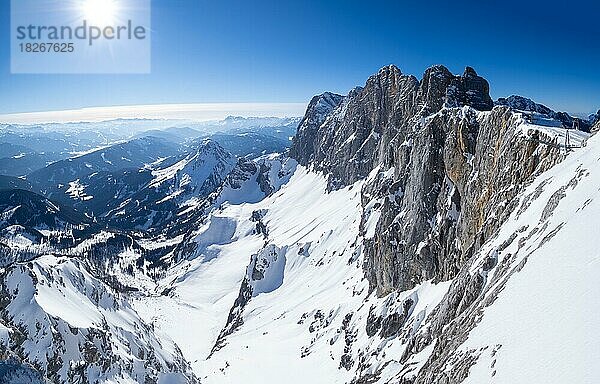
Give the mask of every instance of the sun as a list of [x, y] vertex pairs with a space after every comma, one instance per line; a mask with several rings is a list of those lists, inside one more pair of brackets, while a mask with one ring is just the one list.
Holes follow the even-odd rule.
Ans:
[[117, 16], [118, 6], [116, 0], [82, 0], [81, 6], [81, 10], [85, 19], [91, 24], [101, 27], [111, 25], [115, 22], [116, 14]]

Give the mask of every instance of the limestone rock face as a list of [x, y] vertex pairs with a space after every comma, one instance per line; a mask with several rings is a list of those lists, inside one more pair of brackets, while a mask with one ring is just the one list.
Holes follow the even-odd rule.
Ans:
[[311, 156], [314, 152], [315, 137], [318, 129], [328, 115], [341, 103], [344, 98], [343, 96], [327, 92], [313, 97], [308, 106], [305, 116], [299, 125], [297, 133], [294, 138], [293, 145], [290, 151], [290, 155], [303, 165], [307, 165], [312, 158]]
[[362, 192], [365, 263], [363, 269], [372, 289], [382, 296], [394, 290], [406, 290], [427, 279], [445, 280], [455, 277], [464, 263], [499, 226], [513, 208], [513, 199], [527, 180], [556, 163], [560, 156], [557, 150], [523, 138], [517, 128], [522, 118], [506, 106], [493, 106], [487, 82], [468, 66], [462, 76], [455, 76], [447, 68], [438, 65], [427, 69], [420, 81], [414, 76], [404, 74], [391, 64], [369, 78], [363, 88], [355, 89], [325, 118], [315, 115], [310, 105], [303, 121], [323, 122], [318, 128], [311, 124], [311, 135], [306, 135], [306, 126], [299, 127], [299, 135], [292, 145], [291, 155], [328, 175], [330, 189], [342, 188], [358, 180], [366, 179]]
[[455, 77], [452, 82], [451, 86], [448, 90], [448, 106], [455, 106], [468, 105], [478, 110], [484, 111], [493, 109], [494, 104], [489, 94], [489, 85], [487, 81], [481, 77], [478, 76], [474, 69], [467, 66], [462, 77]]
[[519, 137], [518, 118], [508, 108], [496, 107], [492, 112], [479, 113], [470, 108], [443, 110], [427, 119], [425, 124], [404, 141], [413, 143], [399, 148], [399, 153], [392, 165], [393, 171], [381, 170], [363, 188], [363, 200], [365, 204], [374, 199], [381, 201], [381, 215], [373, 237], [365, 239], [365, 274], [380, 295], [395, 289], [406, 290], [427, 279], [447, 280], [456, 276], [462, 266], [496, 230], [514, 208], [514, 198], [522, 186], [535, 174], [552, 166], [560, 158], [557, 150]]
[[599, 118], [591, 129], [592, 134], [593, 133], [598, 133], [596, 132], [600, 131], [600, 120]]
[[[311, 166], [330, 175], [329, 185], [331, 189], [339, 188], [366, 177], [373, 168], [382, 162], [390, 167], [395, 160], [395, 154], [390, 149], [403, 143], [400, 139], [423, 119], [439, 111], [444, 107], [460, 107], [468, 105], [481, 110], [490, 110], [493, 106], [489, 93], [489, 87], [486, 80], [478, 76], [473, 69], [467, 68], [463, 76], [454, 76], [445, 66], [437, 65], [426, 70], [420, 82], [415, 76], [402, 74], [396, 66], [391, 65], [383, 68], [376, 74], [370, 77], [363, 88], [355, 88], [345, 99], [339, 99], [340, 105], [325, 118], [314, 107], [322, 96], [313, 99], [299, 128], [298, 133], [289, 154], [305, 166], [311, 160]], [[317, 128], [314, 122], [322, 122]]]

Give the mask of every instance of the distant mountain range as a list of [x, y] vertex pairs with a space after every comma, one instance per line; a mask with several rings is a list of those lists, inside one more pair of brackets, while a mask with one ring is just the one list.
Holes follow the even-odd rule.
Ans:
[[[125, 120], [121, 119], [103, 122], [87, 123], [43, 124], [30, 126], [16, 125], [0, 125], [0, 175], [21, 176], [30, 174], [54, 162], [87, 153], [102, 147], [107, 147], [138, 138], [151, 137], [162, 139], [178, 146], [217, 135], [223, 146], [237, 156], [259, 156], [260, 154], [285, 151], [291, 143], [290, 139], [294, 134], [299, 118], [255, 118], [229, 117], [225, 120], [201, 122], [170, 120]], [[252, 136], [252, 142], [239, 138], [248, 135]]]

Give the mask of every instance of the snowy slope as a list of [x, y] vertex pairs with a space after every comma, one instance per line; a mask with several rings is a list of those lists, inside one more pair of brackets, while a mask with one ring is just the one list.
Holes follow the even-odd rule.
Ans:
[[[347, 382], [355, 373], [342, 367], [367, 351], [384, 350], [395, 351], [391, 337], [372, 339], [363, 333], [369, 312], [390, 311], [389, 307], [402, 311], [407, 297], [413, 300], [409, 315], [417, 325], [442, 297], [448, 287], [447, 283], [435, 285], [428, 282], [412, 291], [380, 299], [369, 296], [368, 287], [361, 268], [359, 235], [360, 219], [360, 183], [340, 191], [326, 194], [326, 178], [299, 168], [280, 191], [260, 202], [252, 204], [226, 205], [223, 210], [214, 213], [206, 226], [217, 225], [219, 230], [212, 233], [228, 234], [223, 238], [210, 237], [211, 245], [205, 248], [204, 256], [182, 263], [172, 275], [165, 278], [157, 292], [169, 289], [169, 296], [141, 297], [133, 304], [142, 316], [176, 341], [200, 378], [207, 382], [264, 382], [265, 376], [271, 380], [286, 378], [290, 382]], [[228, 315], [244, 280], [252, 287], [251, 299], [240, 312], [243, 325], [224, 338], [221, 346], [207, 359], [222, 330], [228, 326]], [[257, 215], [266, 228], [267, 235], [257, 229]], [[364, 357], [377, 366], [379, 357]]]
[[538, 118], [531, 122], [522, 121], [518, 128], [526, 137], [530, 137], [532, 132], [538, 132], [543, 134], [547, 143], [552, 144], [564, 149], [567, 135], [568, 135], [571, 147], [581, 147], [587, 145], [587, 140], [590, 136], [590, 133], [578, 130], [568, 129], [563, 128], [560, 121], [549, 119]]
[[122, 228], [142, 230], [155, 230], [160, 229], [174, 219], [180, 209], [185, 209], [189, 206], [193, 208], [201, 204], [205, 198], [219, 188], [227, 176], [235, 166], [235, 158], [214, 141], [207, 139], [198, 145], [195, 149], [167, 167], [156, 165], [145, 171], [151, 174], [151, 180], [146, 184], [141, 186], [123, 198], [118, 206], [114, 207], [105, 214], [110, 224]]
[[[481, 265], [489, 254], [497, 254], [498, 266], [489, 272], [483, 296], [493, 298], [497, 289], [501, 290], [493, 304], [483, 310], [483, 317], [461, 347], [460, 351], [475, 350], [490, 346], [478, 359], [465, 383], [480, 383], [492, 380], [496, 383], [597, 383], [600, 376], [600, 369], [597, 363], [600, 359], [600, 338], [597, 331], [597, 320], [600, 315], [600, 301], [597, 296], [600, 291], [600, 255], [597, 235], [598, 215], [600, 208], [600, 179], [598, 150], [600, 146], [600, 137], [596, 136], [589, 140], [588, 147], [569, 156], [566, 160], [538, 178], [524, 193], [521, 206], [526, 209], [516, 211], [502, 228], [497, 238], [487, 244], [473, 267]], [[501, 244], [511, 243], [500, 251]]]
[[[600, 180], [597, 167], [600, 139], [596, 137], [589, 139], [588, 146], [569, 155], [565, 161], [537, 178], [521, 196], [519, 206], [496, 236], [489, 240], [455, 280], [434, 284], [428, 280], [409, 291], [392, 293], [380, 299], [370, 293], [362, 269], [360, 218], [362, 211], [360, 200], [361, 181], [342, 190], [326, 193], [326, 179], [299, 166], [289, 181], [276, 193], [260, 202], [224, 202], [221, 210], [215, 210], [197, 236], [204, 246], [200, 257], [183, 262], [158, 284], [157, 292], [169, 291], [167, 296], [139, 296], [133, 305], [147, 321], [175, 340], [199, 377], [206, 383], [248, 382], [344, 383], [360, 377], [381, 383], [411, 380], [423, 383], [440, 356], [436, 348], [446, 345], [442, 371], [459, 382], [457, 371], [467, 372], [467, 383], [596, 382], [600, 372], [593, 367], [599, 357], [594, 322], [600, 309], [594, 296], [599, 288], [596, 277], [600, 272], [594, 235]], [[414, 340], [422, 340], [441, 320], [447, 300], [452, 299], [462, 280], [481, 275], [485, 284], [473, 303], [449, 325], [448, 334], [454, 343], [434, 339], [415, 349]], [[367, 318], [382, 318], [380, 329], [369, 330]]]
[[2, 354], [7, 353], [18, 361], [26, 361], [42, 372], [53, 382], [77, 382], [128, 383], [151, 382], [168, 377], [173, 378], [179, 377], [181, 382], [186, 382], [186, 377], [193, 379], [175, 344], [167, 339], [160, 340], [155, 337], [151, 328], [142, 321], [120, 294], [93, 276], [82, 262], [46, 255], [26, 264], [13, 265], [2, 272], [2, 291], [6, 298], [1, 310], [1, 320], [4, 324], [0, 333], [0, 350]]
[[222, 187], [216, 200], [216, 204], [221, 204], [227, 202], [230, 204], [239, 204], [247, 202], [253, 203], [258, 202], [280, 189], [282, 185], [286, 184], [295, 171], [297, 164], [295, 160], [279, 154], [272, 154], [259, 157], [251, 161], [240, 161], [234, 170], [229, 174]]
[[189, 154], [183, 159], [168, 167], [164, 168], [156, 169], [152, 171], [153, 180], [149, 183], [149, 188], [156, 189], [168, 189], [166, 196], [160, 202], [175, 198], [184, 201], [192, 195], [197, 195], [204, 196], [216, 189], [222, 182], [225, 177], [233, 168], [235, 162], [233, 156], [227, 152], [215, 142], [210, 140], [204, 140], [197, 149]]
[[[288, 181], [295, 171], [297, 165], [296, 161], [280, 154], [270, 154], [251, 160], [239, 159], [237, 163], [225, 178], [221, 186], [208, 196], [197, 195], [183, 202], [177, 209], [167, 212], [173, 214], [167, 222], [167, 228], [156, 237], [144, 240], [144, 248], [152, 250], [161, 261], [173, 265], [184, 259], [190, 260], [198, 257], [205, 258], [211, 257], [211, 245], [220, 245], [231, 240], [231, 231], [235, 231], [235, 223], [230, 220], [212, 219], [215, 211], [232, 204], [256, 203], [275, 193]], [[164, 205], [172, 203], [175, 199], [171, 199], [159, 204]], [[160, 244], [166, 245], [162, 250], [158, 249]]]
[[[183, 353], [193, 362], [197, 371], [207, 375], [213, 370], [218, 372], [221, 362], [210, 362], [215, 368], [210, 368], [205, 360], [213, 346], [222, 327], [224, 327], [228, 312], [233, 304], [252, 254], [258, 253], [264, 246], [263, 235], [254, 232], [255, 224], [250, 220], [253, 211], [264, 209], [269, 210], [264, 218], [269, 228], [269, 221], [283, 221], [279, 227], [282, 236], [270, 235], [278, 239], [278, 244], [271, 244], [279, 247], [290, 246], [289, 255], [282, 278], [288, 273], [293, 274], [294, 264], [317, 263], [318, 259], [308, 258], [303, 254], [299, 254], [300, 243], [316, 242], [325, 234], [332, 239], [332, 234], [328, 233], [339, 216], [346, 216], [350, 222], [358, 217], [357, 212], [349, 211], [344, 215], [345, 206], [339, 207], [340, 202], [348, 202], [345, 197], [338, 194], [330, 196], [329, 203], [331, 211], [337, 215], [322, 218], [325, 223], [319, 222], [320, 212], [315, 210], [306, 212], [307, 208], [324, 198], [325, 182], [323, 178], [305, 171], [298, 171], [293, 177], [290, 183], [282, 188], [278, 193], [260, 203], [229, 206], [211, 220], [234, 222], [236, 229], [229, 244], [215, 245], [211, 247], [216, 255], [209, 260], [196, 259], [183, 266], [180, 279], [174, 284], [171, 294], [177, 301], [190, 308], [185, 317], [200, 325], [195, 333], [196, 337], [190, 337], [189, 331], [173, 325], [178, 312], [165, 306], [173, 300], [160, 299], [152, 306], [153, 300], [145, 300], [134, 306], [143, 314], [143, 308], [147, 308], [149, 313], [154, 313], [155, 308], [165, 308], [161, 314], [164, 318], [154, 318], [164, 325], [164, 329], [182, 348]], [[347, 239], [339, 241], [341, 246], [346, 246], [350, 238], [357, 233], [359, 223], [355, 223], [355, 230], [347, 230]], [[352, 193], [355, 197], [354, 210], [358, 209], [359, 203], [357, 199], [359, 188]], [[345, 265], [348, 258], [340, 256], [339, 260]], [[296, 220], [303, 216], [309, 216], [302, 220]], [[235, 380], [235, 376], [230, 376], [229, 380]], [[296, 354], [300, 354], [299, 345]], [[248, 366], [239, 366], [243, 370]], [[306, 253], [312, 252], [307, 247]], [[301, 311], [296, 321], [301, 317]]]

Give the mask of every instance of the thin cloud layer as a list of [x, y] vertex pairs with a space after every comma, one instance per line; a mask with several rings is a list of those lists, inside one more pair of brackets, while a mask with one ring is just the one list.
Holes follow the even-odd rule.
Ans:
[[99, 121], [115, 119], [180, 119], [204, 121], [224, 118], [231, 115], [240, 116], [267, 117], [282, 117], [303, 116], [306, 107], [306, 103], [205, 103], [201, 104], [172, 104], [98, 107], [69, 110], [19, 113], [0, 115], [0, 123], [24, 124], [57, 123], [87, 121]]

